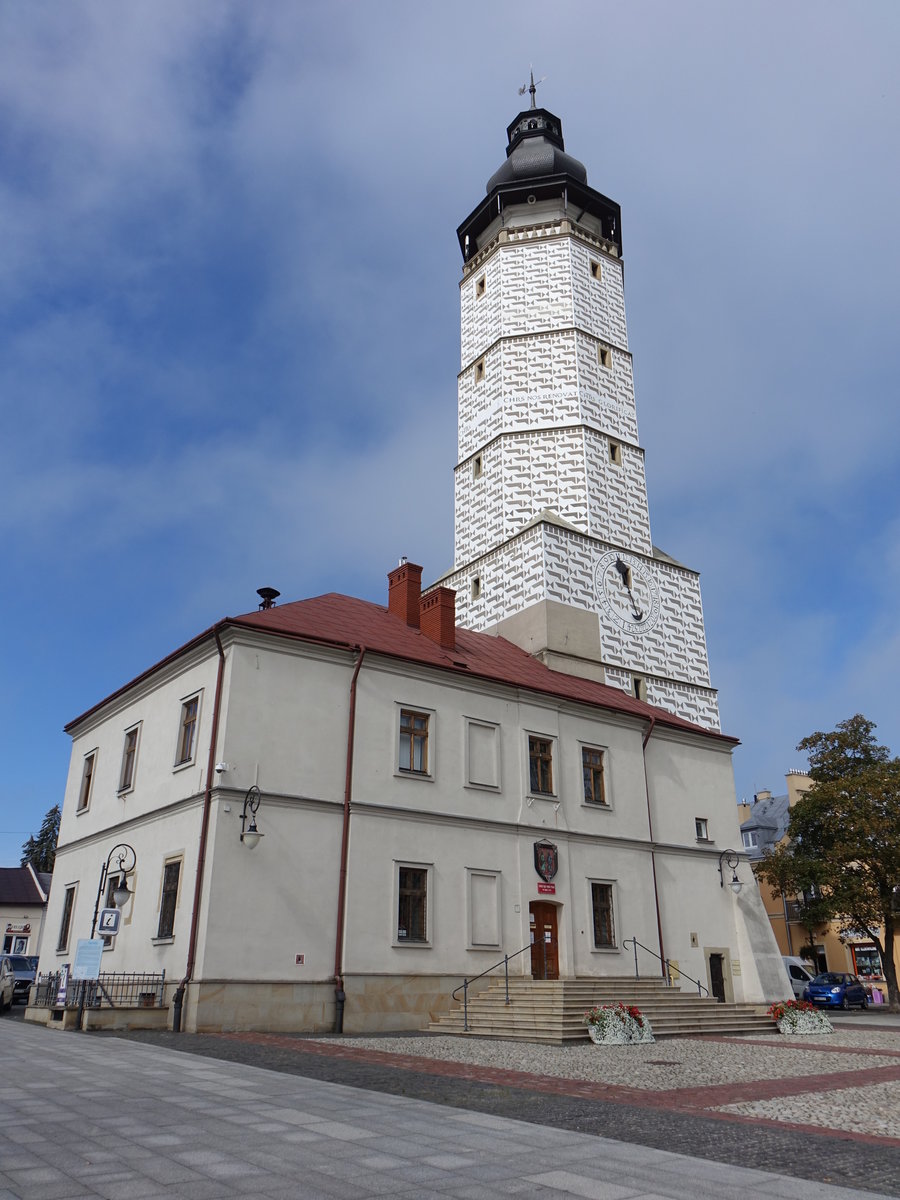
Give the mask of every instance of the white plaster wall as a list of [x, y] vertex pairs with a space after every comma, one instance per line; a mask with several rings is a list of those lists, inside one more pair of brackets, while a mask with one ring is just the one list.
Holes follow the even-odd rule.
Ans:
[[[47, 912], [46, 931], [42, 943], [39, 968], [40, 972], [57, 971], [64, 962], [73, 962], [78, 938], [89, 938], [101, 871], [110, 851], [119, 843], [125, 842], [135, 850], [137, 866], [127, 879], [133, 895], [122, 911], [120, 931], [103, 954], [102, 971], [128, 971], [157, 972], [164, 969], [170, 978], [180, 977], [186, 964], [187, 950], [199, 838], [201, 799], [196, 797], [182, 804], [171, 806], [130, 823], [99, 830], [90, 838], [58, 849]], [[182, 858], [182, 864], [173, 940], [162, 943], [155, 942], [158, 931], [163, 868], [167, 859]], [[77, 889], [68, 945], [63, 951], [56, 951], [65, 889], [74, 884]]]
[[[493, 684], [371, 656], [359, 672], [344, 972], [357, 976], [461, 976], [527, 943], [529, 902], [538, 898], [533, 843], [547, 836], [561, 848], [555, 902], [559, 904], [562, 972], [615, 975], [631, 969], [621, 951], [597, 953], [590, 948], [589, 878], [615, 883], [618, 940], [635, 935], [653, 945], [655, 912], [652, 894], [642, 736], [645, 723]], [[209, 985], [209, 1012], [223, 1012], [225, 982], [269, 983], [297, 1001], [330, 980], [334, 965], [348, 692], [353, 655], [243, 634], [229, 640], [218, 758], [229, 763], [213, 791], [194, 978]], [[186, 968], [203, 795], [182, 796], [179, 772], [172, 773], [170, 739], [159, 739], [162, 762], [142, 760], [139, 781], [163, 799], [154, 811], [136, 794], [127, 820], [110, 803], [96, 805], [92, 832], [60, 847], [41, 970], [72, 960], [76, 937], [88, 936], [100, 867], [115, 842], [128, 841], [139, 858], [120, 933], [104, 956], [104, 970], [164, 970], [174, 983]], [[698, 856], [693, 818], [706, 815], [716, 847], [737, 832], [729, 755], [701, 737], [653, 735], [647, 758], [659, 858], [687, 857], [690, 869], [661, 869], [660, 896], [675, 947], [686, 941], [682, 914], [705, 914], [704, 938], [742, 953], [741, 933], [724, 905], [713, 854]], [[183, 680], [163, 678], [156, 693], [146, 688], [76, 738], [75, 761], [81, 762], [83, 736], [101, 748], [120, 745], [123, 710], [164, 729], [165, 716], [213, 667], [189, 662]], [[429, 945], [396, 944], [396, 862], [426, 863], [431, 868]], [[471, 948], [468, 881], [471, 870], [497, 874], [501, 945]], [[430, 778], [403, 776], [397, 766], [398, 720], [401, 705], [430, 712]], [[472, 720], [496, 730], [497, 786], [471, 786], [467, 769], [467, 727]], [[554, 796], [529, 795], [527, 734], [553, 738]], [[583, 804], [581, 745], [605, 749], [609, 811]], [[183, 860], [174, 936], [162, 943], [157, 938], [163, 865], [174, 856]], [[264, 839], [252, 851], [238, 840], [244, 789], [258, 777], [263, 799], [256, 817]], [[65, 954], [55, 951], [63, 891], [69, 882], [79, 883], [70, 944]], [[275, 1020], [264, 1003], [243, 998], [242, 1021]], [[209, 707], [202, 709], [200, 747], [208, 740]], [[80, 828], [66, 811], [65, 828]], [[516, 968], [528, 973], [527, 954]]]
[[[205, 785], [218, 659], [212, 640], [184, 663], [181, 671], [167, 669], [102, 708], [75, 731], [60, 824], [59, 843], [60, 848], [80, 839], [96, 837], [100, 831], [147, 816], [158, 808], [198, 794]], [[176, 765], [183, 700], [199, 693], [200, 703], [193, 759], [186, 765]], [[123, 793], [118, 792], [126, 731], [139, 723], [139, 740], [132, 789]], [[89, 807], [77, 812], [85, 755], [94, 749], [97, 753]]]

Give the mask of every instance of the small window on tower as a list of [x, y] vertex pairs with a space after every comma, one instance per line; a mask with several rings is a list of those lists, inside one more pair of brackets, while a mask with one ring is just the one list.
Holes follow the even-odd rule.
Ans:
[[615, 465], [622, 465], [622, 449], [620, 443], [610, 440], [609, 445], [609, 450], [610, 462]]
[[698, 841], [709, 841], [708, 824], [708, 819], [704, 818], [695, 818], [695, 823], [696, 837]]
[[599, 344], [598, 349], [598, 360], [601, 366], [605, 368], [610, 368], [612, 365], [612, 353], [610, 349]]
[[632, 677], [634, 697], [641, 701], [646, 701], [647, 695], [646, 680], [636, 675]]
[[480, 478], [483, 472], [483, 459], [481, 454], [474, 456], [472, 468], [473, 479]]
[[486, 293], [486, 278], [483, 273], [476, 281], [475, 292], [477, 298], [481, 298]]
[[601, 281], [602, 271], [601, 263], [596, 260], [590, 260], [590, 273], [592, 278], [597, 281]]
[[478, 384], [484, 381], [485, 375], [485, 362], [483, 358], [475, 362], [474, 371], [475, 383]]
[[474, 576], [471, 582], [471, 599], [473, 600], [477, 599], [481, 596], [482, 588], [481, 578], [478, 576]]

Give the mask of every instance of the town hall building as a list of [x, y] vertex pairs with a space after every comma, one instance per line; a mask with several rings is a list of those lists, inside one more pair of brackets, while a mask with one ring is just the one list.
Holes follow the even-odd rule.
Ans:
[[560, 119], [534, 102], [509, 125], [507, 159], [488, 181], [486, 196], [460, 226], [462, 336], [454, 566], [423, 589], [421, 567], [404, 559], [389, 573], [386, 605], [335, 594], [283, 603], [266, 587], [258, 610], [218, 622], [69, 724], [73, 748], [39, 970], [59, 970], [124, 880], [118, 930], [105, 938], [102, 970], [165, 972], [170, 998], [178, 987], [184, 1029], [382, 1030], [420, 1028], [451, 1007], [451, 990], [511, 954], [510, 970], [541, 980], [622, 978], [634, 973], [635, 942], [644, 974], [684, 973], [722, 1000], [761, 1003], [788, 995], [781, 960], [755, 886], [737, 889], [740, 845], [731, 756], [735, 740], [720, 733], [716, 695], [710, 684], [698, 574], [652, 544], [626, 328], [620, 208], [588, 185], [585, 167], [565, 152]]

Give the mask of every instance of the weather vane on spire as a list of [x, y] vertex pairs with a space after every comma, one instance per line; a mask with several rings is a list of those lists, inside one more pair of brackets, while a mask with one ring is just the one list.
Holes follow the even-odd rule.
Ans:
[[530, 85], [522, 85], [518, 90], [518, 95], [523, 95], [527, 92], [530, 93], [531, 99], [530, 108], [533, 109], [537, 108], [535, 99], [537, 86], [544, 82], [547, 77], [543, 76], [536, 83], [533, 74], [533, 66], [530, 69]]

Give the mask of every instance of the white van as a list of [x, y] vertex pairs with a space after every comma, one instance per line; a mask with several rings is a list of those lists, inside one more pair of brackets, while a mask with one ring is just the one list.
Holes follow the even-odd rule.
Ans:
[[800, 957], [790, 956], [782, 956], [782, 960], [785, 966], [795, 998], [799, 999], [803, 997], [804, 990], [812, 980], [808, 962]]

